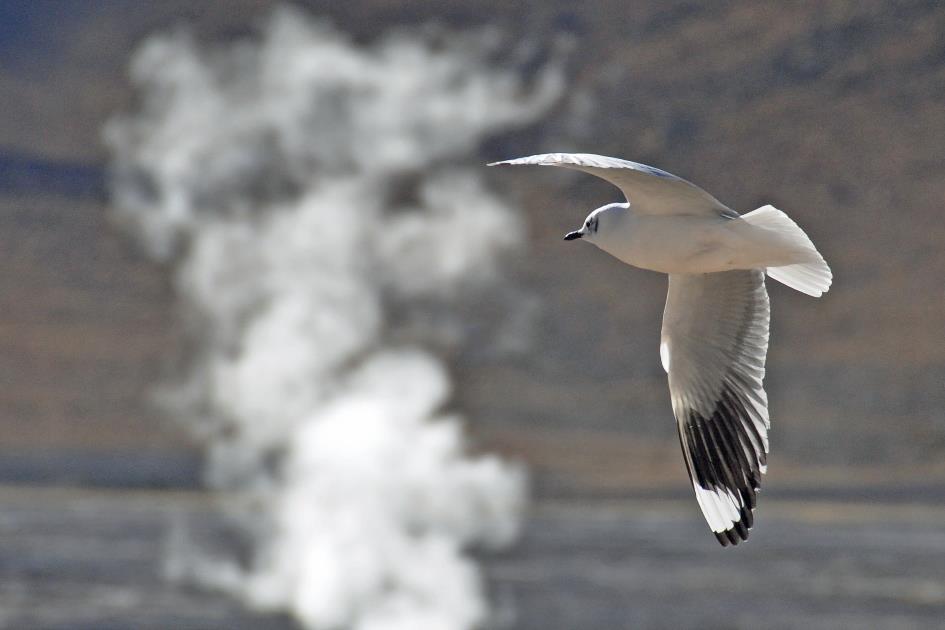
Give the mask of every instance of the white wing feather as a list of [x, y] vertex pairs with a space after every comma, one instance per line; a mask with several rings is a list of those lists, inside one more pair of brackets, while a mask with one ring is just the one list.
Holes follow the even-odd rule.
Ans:
[[704, 190], [681, 178], [657, 168], [626, 160], [591, 154], [550, 153], [491, 163], [490, 166], [516, 165], [543, 165], [563, 167], [582, 171], [606, 180], [618, 187], [637, 212], [658, 215], [675, 215], [738, 216]]

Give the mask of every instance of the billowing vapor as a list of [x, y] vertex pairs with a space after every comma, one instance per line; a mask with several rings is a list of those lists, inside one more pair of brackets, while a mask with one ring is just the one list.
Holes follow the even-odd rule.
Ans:
[[479, 571], [467, 554], [472, 545], [506, 545], [516, 534], [525, 493], [523, 471], [493, 456], [467, 454], [459, 416], [445, 412], [453, 384], [438, 351], [463, 342], [469, 326], [467, 306], [502, 281], [501, 255], [522, 240], [523, 227], [515, 209], [485, 187], [471, 156], [487, 134], [534, 121], [560, 94], [561, 76], [552, 64], [525, 86], [515, 72], [490, 68], [498, 43], [495, 33], [457, 34], [429, 29], [393, 34], [365, 47], [295, 10], [280, 10], [253, 40], [204, 47], [183, 32], [149, 39], [132, 59], [132, 78], [140, 97], [136, 112], [111, 120], [105, 134], [112, 153], [114, 217], [130, 230], [156, 260], [170, 264], [194, 351], [185, 376], [163, 394], [166, 403], [206, 446], [208, 483], [240, 497], [242, 525], [251, 542], [249, 558], [205, 557], [191, 552], [178, 569], [263, 609], [288, 610], [307, 628], [371, 630], [461, 630], [482, 624], [487, 614]]

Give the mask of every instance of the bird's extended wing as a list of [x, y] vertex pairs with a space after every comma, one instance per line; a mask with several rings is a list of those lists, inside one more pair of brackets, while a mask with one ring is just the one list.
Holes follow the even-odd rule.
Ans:
[[679, 215], [738, 216], [707, 192], [683, 179], [657, 168], [621, 159], [591, 154], [550, 153], [491, 163], [490, 166], [509, 165], [548, 165], [580, 170], [609, 181], [620, 189], [636, 211], [646, 214], [664, 215], [675, 214]]
[[697, 499], [709, 526], [723, 546], [747, 539], [761, 475], [765, 472], [769, 424], [766, 393], [763, 388], [764, 367], [768, 341], [769, 303], [761, 269], [704, 274], [671, 274], [663, 321], [660, 351], [664, 369], [668, 372], [673, 411], [677, 421], [681, 446]]

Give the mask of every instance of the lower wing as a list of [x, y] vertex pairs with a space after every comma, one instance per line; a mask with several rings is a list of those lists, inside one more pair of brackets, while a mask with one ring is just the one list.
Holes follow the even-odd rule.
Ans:
[[661, 336], [661, 357], [668, 376], [673, 409], [677, 421], [681, 446], [698, 502], [709, 525], [722, 545], [737, 544], [749, 536], [761, 475], [765, 472], [769, 424], [766, 393], [763, 388], [764, 366], [768, 340], [769, 306], [762, 270], [741, 270], [706, 274], [671, 274]]

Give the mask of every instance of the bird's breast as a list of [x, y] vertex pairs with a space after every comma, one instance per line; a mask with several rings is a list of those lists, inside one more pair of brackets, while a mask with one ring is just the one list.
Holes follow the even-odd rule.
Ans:
[[635, 216], [619, 229], [599, 240], [599, 247], [623, 262], [641, 268], [666, 273], [708, 273], [738, 268], [737, 245], [725, 225], [729, 220], [721, 218], [689, 216]]

